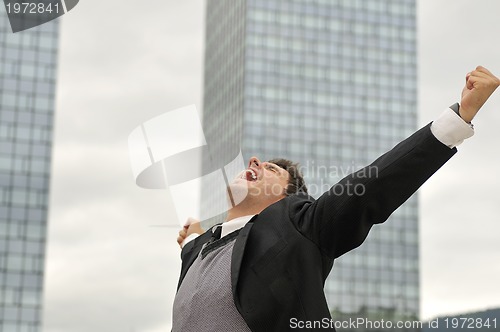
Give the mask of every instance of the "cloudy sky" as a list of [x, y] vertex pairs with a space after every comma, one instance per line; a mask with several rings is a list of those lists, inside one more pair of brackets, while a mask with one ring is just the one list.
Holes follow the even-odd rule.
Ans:
[[[151, 0], [147, 1], [85, 0], [61, 19], [60, 53], [52, 174], [51, 205], [46, 267], [44, 327], [46, 332], [82, 332], [95, 331], [118, 332], [157, 332], [170, 330], [172, 304], [180, 266], [179, 251], [175, 240], [178, 229], [174, 227], [155, 227], [175, 218], [175, 213], [167, 192], [140, 189], [134, 185], [128, 157], [127, 137], [134, 128], [146, 120], [170, 110], [194, 103], [201, 109], [204, 23], [204, 1]], [[500, 91], [485, 106], [475, 121], [476, 135], [460, 147], [460, 153], [421, 189], [421, 312], [424, 319], [444, 314], [500, 307], [500, 254], [499, 195], [500, 179], [496, 171], [500, 166], [497, 144], [500, 140]], [[498, 41], [500, 2], [496, 0], [442, 0], [438, 1], [420, 1], [418, 8], [419, 43], [419, 120], [422, 125], [430, 121], [447, 106], [458, 101], [466, 72], [481, 64], [500, 76], [500, 48]]]

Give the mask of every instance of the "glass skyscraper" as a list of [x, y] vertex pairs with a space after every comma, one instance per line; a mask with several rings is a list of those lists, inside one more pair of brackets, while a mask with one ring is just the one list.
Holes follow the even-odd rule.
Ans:
[[[228, 161], [235, 156], [240, 147], [246, 160], [254, 154], [263, 160], [281, 156], [301, 163], [310, 194], [316, 198], [344, 176], [367, 164], [415, 131], [417, 122], [416, 2], [411, 0], [207, 0], [203, 121], [204, 131], [211, 149], [212, 159]], [[374, 227], [365, 243], [359, 248], [338, 259], [325, 286], [328, 301], [334, 319], [341, 320], [350, 317], [392, 320], [417, 320], [419, 311], [418, 198], [414, 196], [395, 212], [385, 224]]]
[[58, 22], [53, 21], [35, 28], [16, 33], [12, 33], [6, 13], [2, 12], [0, 16], [0, 262], [0, 332], [35, 332], [41, 330], [41, 319], [45, 249], [47, 226], [47, 215], [50, 172], [58, 41]]

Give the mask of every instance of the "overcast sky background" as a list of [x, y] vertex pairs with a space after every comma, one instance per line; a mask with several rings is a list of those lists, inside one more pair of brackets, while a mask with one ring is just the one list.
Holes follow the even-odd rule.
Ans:
[[[176, 241], [177, 228], [153, 227], [175, 218], [175, 213], [166, 191], [140, 189], [134, 184], [128, 158], [127, 139], [130, 132], [144, 121], [170, 110], [195, 103], [201, 111], [204, 22], [204, 1], [151, 0], [147, 1], [85, 0], [61, 19], [61, 30], [49, 224], [45, 283], [44, 324], [46, 332], [157, 332], [170, 330], [172, 305], [180, 266], [179, 250]], [[421, 315], [425, 319], [439, 315], [500, 307], [500, 250], [499, 157], [500, 94], [498, 90], [475, 119], [476, 135], [460, 147], [460, 152], [421, 189]], [[459, 100], [465, 74], [480, 63], [500, 76], [499, 20], [500, 4], [498, 0], [467, 1], [463, 0], [422, 1], [418, 5], [419, 47], [419, 121], [421, 125], [433, 120], [444, 108]]]

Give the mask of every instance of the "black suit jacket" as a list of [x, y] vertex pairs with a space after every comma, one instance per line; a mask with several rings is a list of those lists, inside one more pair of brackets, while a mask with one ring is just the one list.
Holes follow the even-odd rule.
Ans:
[[[334, 259], [362, 244], [373, 224], [382, 223], [455, 153], [456, 149], [450, 149], [435, 138], [427, 125], [383, 155], [370, 165], [346, 177], [316, 200], [303, 194], [289, 196], [268, 207], [250, 221], [240, 232], [236, 240], [232, 255], [231, 277], [235, 305], [251, 329], [256, 332], [283, 331], [291, 330], [289, 321], [293, 318], [304, 321], [320, 321], [331, 318], [324, 293], [324, 283], [334, 264]], [[182, 251], [182, 266], [179, 285], [204, 244], [211, 237], [211, 230], [185, 245]], [[360, 194], [348, 195], [357, 187]]]

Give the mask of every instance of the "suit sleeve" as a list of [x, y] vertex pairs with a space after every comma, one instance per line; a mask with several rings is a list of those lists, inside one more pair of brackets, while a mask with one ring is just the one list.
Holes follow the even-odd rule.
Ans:
[[382, 223], [402, 204], [435, 172], [456, 153], [456, 148], [451, 149], [438, 141], [431, 132], [429, 124], [412, 135], [376, 160], [370, 165], [346, 177], [315, 201], [295, 208], [291, 213], [291, 218], [300, 232], [316, 244], [324, 254], [331, 258], [336, 258], [362, 244], [373, 224]]

